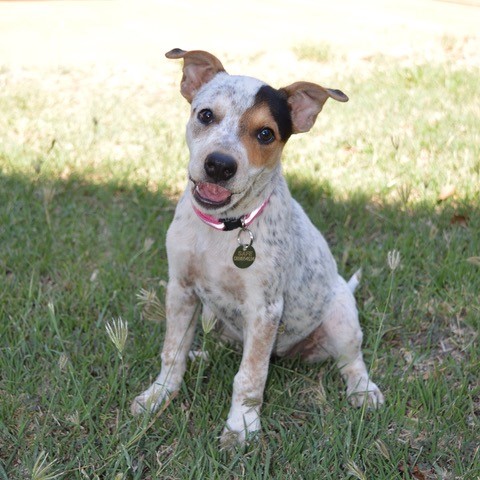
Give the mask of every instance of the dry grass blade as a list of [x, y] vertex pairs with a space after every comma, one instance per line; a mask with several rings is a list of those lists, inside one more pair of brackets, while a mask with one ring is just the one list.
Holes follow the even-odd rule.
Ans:
[[221, 450], [231, 450], [235, 448], [238, 444], [238, 432], [233, 431], [224, 432], [221, 438]]
[[381, 439], [377, 439], [374, 443], [376, 447], [382, 456], [388, 460], [391, 458], [390, 453], [386, 445]]
[[352, 460], [351, 460], [346, 463], [347, 474], [356, 478], [359, 480], [367, 480], [367, 476], [366, 475], [360, 467]]
[[480, 256], [473, 256], [468, 258], [467, 257], [467, 262], [473, 265], [478, 266], [480, 267]]
[[251, 397], [253, 398], [248, 398], [244, 400], [243, 405], [247, 407], [248, 408], [253, 409], [261, 406], [262, 404], [262, 400], [261, 398], [257, 398]]
[[57, 471], [52, 470], [56, 462], [55, 460], [47, 463], [48, 454], [46, 452], [42, 451], [38, 456], [36, 460], [32, 469], [32, 480], [52, 480], [56, 478], [59, 478], [62, 474]]

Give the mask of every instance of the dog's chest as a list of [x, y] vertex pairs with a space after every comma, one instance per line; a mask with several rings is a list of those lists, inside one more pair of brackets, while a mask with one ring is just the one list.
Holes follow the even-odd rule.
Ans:
[[335, 263], [321, 235], [310, 223], [298, 205], [292, 205], [292, 213], [287, 224], [285, 222], [286, 212], [281, 205], [275, 205], [273, 196], [268, 208], [250, 227], [254, 236], [253, 246], [257, 255], [252, 265], [244, 269], [239, 268], [234, 264], [233, 255], [238, 246], [237, 240], [238, 230], [224, 232], [215, 230], [201, 221], [193, 212], [190, 203], [184, 200], [178, 206], [176, 215], [167, 236], [170, 278], [177, 278], [180, 286], [190, 288], [212, 314], [228, 326], [231, 334], [238, 339], [242, 339], [242, 332], [246, 319], [257, 321], [260, 312], [281, 301], [283, 306], [276, 350], [283, 351], [306, 335], [321, 322], [324, 307], [337, 276]]
[[234, 262], [234, 257], [238, 247], [237, 240], [238, 231], [233, 232], [210, 232], [206, 235], [197, 238], [195, 251], [192, 256], [192, 261], [197, 263], [197, 272], [194, 279], [194, 288], [196, 293], [201, 300], [225, 320], [230, 320], [236, 323], [241, 316], [241, 307], [247, 303], [257, 303], [258, 288], [256, 287], [259, 280], [258, 273], [258, 267], [262, 264], [261, 259], [256, 259], [254, 263], [247, 269], [238, 268]]
[[236, 330], [241, 331], [244, 318], [248, 310], [257, 308], [269, 300], [269, 293], [273, 285], [279, 283], [279, 277], [273, 279], [268, 273], [272, 271], [271, 254], [267, 255], [265, 243], [262, 239], [262, 228], [259, 221], [252, 227], [255, 237], [253, 244], [256, 254], [255, 261], [247, 268], [238, 268], [234, 262], [234, 255], [238, 247], [237, 239], [239, 231], [219, 232], [200, 222], [187, 211], [188, 220], [181, 214], [172, 224], [167, 237], [170, 276], [175, 277], [194, 290], [199, 299], [219, 318], [224, 322], [232, 325]]

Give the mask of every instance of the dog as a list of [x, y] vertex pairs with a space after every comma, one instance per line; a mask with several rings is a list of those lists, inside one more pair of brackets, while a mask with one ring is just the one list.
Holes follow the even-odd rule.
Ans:
[[302, 81], [277, 90], [252, 77], [229, 75], [216, 57], [209, 52], [174, 49], [165, 55], [170, 59], [183, 59], [182, 95], [191, 105], [191, 115], [186, 128], [186, 138], [190, 154], [187, 188], [178, 203], [166, 240], [169, 269], [169, 278], [166, 296], [166, 332], [161, 356], [162, 364], [160, 373], [152, 385], [134, 400], [131, 412], [135, 414], [155, 410], [180, 388], [194, 334], [197, 308], [201, 302], [204, 317], [217, 320], [223, 337], [244, 345], [240, 368], [234, 378], [232, 403], [221, 439], [224, 444], [234, 441], [241, 444], [260, 429], [260, 410], [271, 356], [286, 357], [298, 356], [309, 362], [318, 362], [333, 357], [346, 383], [346, 396], [354, 406], [378, 407], [385, 400], [377, 385], [370, 380], [361, 352], [362, 336], [353, 292], [358, 283], [358, 274], [347, 283], [338, 273], [336, 263], [325, 240], [290, 193], [282, 173], [280, 160], [283, 148], [291, 135], [310, 131], [327, 98], [346, 103], [349, 99], [343, 92]]

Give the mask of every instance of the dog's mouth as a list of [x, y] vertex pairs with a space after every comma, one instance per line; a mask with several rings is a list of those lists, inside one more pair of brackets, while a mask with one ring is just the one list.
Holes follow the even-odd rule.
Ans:
[[230, 203], [232, 194], [231, 191], [219, 185], [206, 182], [194, 183], [193, 194], [196, 201], [201, 205], [206, 208], [212, 209], [222, 207]]

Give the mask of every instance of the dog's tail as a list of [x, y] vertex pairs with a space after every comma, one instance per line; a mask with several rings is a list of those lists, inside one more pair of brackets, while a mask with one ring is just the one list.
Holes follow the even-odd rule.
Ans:
[[355, 291], [360, 282], [362, 274], [362, 269], [358, 269], [349, 280], [347, 284], [352, 293]]

